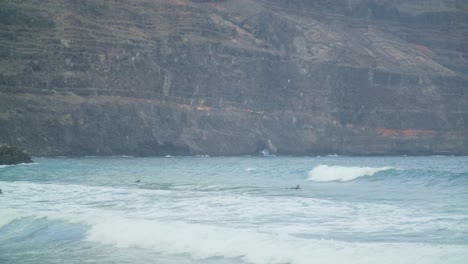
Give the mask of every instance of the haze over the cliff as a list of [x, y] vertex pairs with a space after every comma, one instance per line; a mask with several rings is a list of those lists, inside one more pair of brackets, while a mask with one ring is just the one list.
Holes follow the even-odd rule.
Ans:
[[36, 155], [112, 155], [119, 154], [142, 155], [190, 154], [231, 155], [255, 154], [264, 148], [279, 154], [468, 154], [468, 2], [464, 0], [223, 0], [104, 0], [28, 0], [22, 1], [2, 0], [0, 7], [0, 143], [17, 145]]

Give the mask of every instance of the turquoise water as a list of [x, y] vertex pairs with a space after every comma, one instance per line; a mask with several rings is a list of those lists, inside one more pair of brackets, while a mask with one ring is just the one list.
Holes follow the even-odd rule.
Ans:
[[[163, 264], [206, 263], [303, 264], [322, 263], [468, 263], [468, 157], [240, 157], [234, 158], [184, 157], [150, 158], [112, 157], [102, 158], [90, 157], [86, 158], [35, 158], [36, 164], [0, 167], [0, 188], [4, 191], [0, 196], [0, 263], [159, 263]], [[300, 190], [291, 189], [300, 184]]]

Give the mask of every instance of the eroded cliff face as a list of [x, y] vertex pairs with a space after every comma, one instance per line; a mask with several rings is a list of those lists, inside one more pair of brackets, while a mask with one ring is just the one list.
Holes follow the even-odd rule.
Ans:
[[463, 0], [318, 0], [226, 0], [222, 1], [156, 0], [60, 0], [23, 1], [3, 0], [0, 4], [0, 143], [17, 145], [36, 155], [144, 155], [191, 154], [232, 155], [255, 154], [266, 148], [280, 154], [468, 154], [468, 4]]

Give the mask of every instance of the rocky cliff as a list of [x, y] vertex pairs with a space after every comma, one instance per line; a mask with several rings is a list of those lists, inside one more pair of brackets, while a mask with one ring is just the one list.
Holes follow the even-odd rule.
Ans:
[[296, 155], [311, 154], [468, 154], [468, 2], [462, 0], [203, 0], [1, 0], [0, 5], [0, 143], [18, 145], [34, 155], [155, 155], [178, 154], [239, 155], [258, 153], [263, 148], [275, 153]]

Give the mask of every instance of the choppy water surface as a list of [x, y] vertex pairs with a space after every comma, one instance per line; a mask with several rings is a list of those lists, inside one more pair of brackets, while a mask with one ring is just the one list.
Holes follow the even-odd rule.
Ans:
[[[164, 264], [205, 263], [303, 264], [322, 263], [468, 263], [468, 157], [318, 157], [314, 158], [270, 157], [215, 158], [197, 157], [143, 158], [120, 157], [97, 158], [36, 158], [37, 164], [0, 167], [0, 188], [4, 191], [0, 196], [0, 263], [159, 263]], [[292, 189], [299, 184], [301, 189]]]

